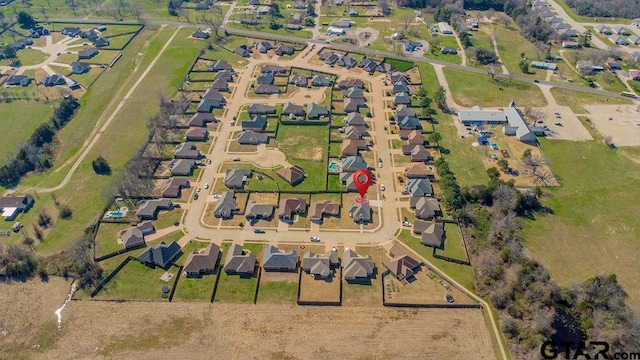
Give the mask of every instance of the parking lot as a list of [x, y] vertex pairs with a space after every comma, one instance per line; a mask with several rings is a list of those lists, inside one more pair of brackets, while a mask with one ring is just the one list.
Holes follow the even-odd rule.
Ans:
[[605, 136], [611, 136], [613, 143], [617, 146], [640, 146], [640, 113], [637, 109], [637, 105], [600, 105], [596, 106], [584, 106], [590, 113], [588, 117], [594, 125], [599, 133]]

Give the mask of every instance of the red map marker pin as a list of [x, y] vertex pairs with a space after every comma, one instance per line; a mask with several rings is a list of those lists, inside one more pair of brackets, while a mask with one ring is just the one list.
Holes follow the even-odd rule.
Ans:
[[368, 201], [364, 198], [372, 181], [372, 175], [368, 170], [364, 169], [360, 169], [355, 171], [353, 175], [353, 181], [361, 197], [360, 199], [356, 199], [356, 201], [362, 203], [367, 202]]

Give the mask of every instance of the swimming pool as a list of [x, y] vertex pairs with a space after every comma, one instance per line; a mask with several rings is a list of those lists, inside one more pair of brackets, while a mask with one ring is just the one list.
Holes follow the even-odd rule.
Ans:
[[123, 207], [115, 211], [110, 211], [106, 213], [104, 217], [107, 218], [121, 218], [125, 217], [129, 209], [127, 207]]
[[339, 168], [337, 163], [333, 162], [329, 164], [329, 170], [334, 171], [338, 171]]

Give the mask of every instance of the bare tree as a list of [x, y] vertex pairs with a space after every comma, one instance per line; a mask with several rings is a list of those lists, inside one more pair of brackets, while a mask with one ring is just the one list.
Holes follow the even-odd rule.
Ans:
[[129, 7], [129, 11], [133, 17], [134, 16], [138, 21], [142, 20], [142, 17], [143, 13], [142, 9], [139, 5], [135, 4], [131, 4]]
[[381, 11], [383, 15], [387, 16], [390, 12], [390, 7], [389, 0], [378, 0], [377, 3], [377, 4]]
[[534, 173], [532, 173], [533, 180], [536, 185], [539, 185], [548, 186], [552, 184], [554, 179], [553, 175], [549, 172], [545, 170], [538, 170]]
[[221, 38], [220, 37], [219, 30], [223, 23], [224, 19], [223, 12], [221, 8], [218, 4], [214, 4], [211, 9], [212, 13], [212, 17], [206, 18], [205, 22], [213, 31], [217, 39]]
[[404, 33], [406, 33], [414, 18], [413, 14], [405, 14], [407, 15], [403, 15], [399, 20], [399, 24], [401, 27]]

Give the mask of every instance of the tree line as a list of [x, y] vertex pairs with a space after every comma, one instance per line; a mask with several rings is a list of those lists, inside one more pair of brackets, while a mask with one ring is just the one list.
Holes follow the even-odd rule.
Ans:
[[640, 17], [640, 2], [625, 0], [610, 0], [606, 1], [596, 0], [565, 0], [568, 6], [575, 10], [579, 15], [593, 17], [618, 17], [631, 19]]
[[78, 101], [74, 97], [70, 96], [65, 98], [55, 110], [49, 121], [39, 126], [33, 133], [31, 137], [24, 145], [20, 146], [15, 156], [0, 167], [0, 185], [7, 187], [16, 185], [27, 173], [34, 171], [40, 172], [49, 169], [53, 164], [53, 144], [55, 139], [56, 133], [71, 120], [76, 110], [80, 105]]

